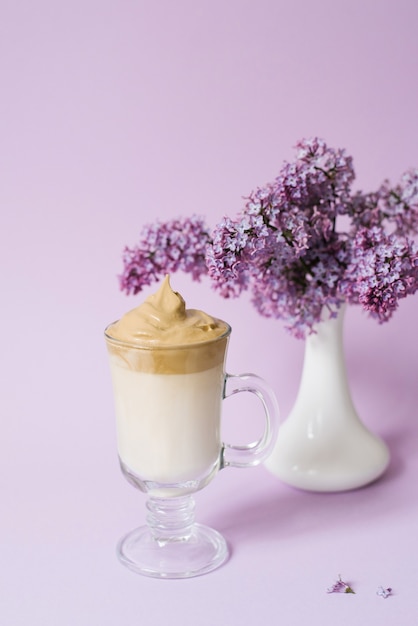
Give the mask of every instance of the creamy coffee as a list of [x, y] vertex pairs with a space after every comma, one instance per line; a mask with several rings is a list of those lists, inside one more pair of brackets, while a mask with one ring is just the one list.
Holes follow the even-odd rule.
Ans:
[[106, 329], [106, 333], [115, 399], [119, 455], [123, 465], [141, 480], [159, 483], [182, 483], [192, 480], [198, 480], [216, 470], [220, 460], [220, 417], [224, 380], [224, 363], [230, 328], [227, 323], [194, 309], [187, 309], [183, 298], [171, 289], [167, 276], [157, 293], [150, 296], [143, 304], [129, 312]]

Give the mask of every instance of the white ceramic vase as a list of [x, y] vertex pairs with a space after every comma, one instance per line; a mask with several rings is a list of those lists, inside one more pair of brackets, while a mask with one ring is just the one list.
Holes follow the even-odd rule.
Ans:
[[389, 451], [385, 443], [366, 428], [359, 418], [353, 404], [348, 383], [345, 365], [343, 345], [343, 323], [345, 307], [341, 307], [337, 318], [327, 319], [317, 325], [317, 332], [308, 336], [306, 340], [302, 377], [296, 401], [290, 414], [280, 429], [274, 450], [265, 464], [269, 471], [289, 485], [306, 490], [322, 492], [343, 491], [358, 488], [374, 481], [386, 470], [389, 462]]

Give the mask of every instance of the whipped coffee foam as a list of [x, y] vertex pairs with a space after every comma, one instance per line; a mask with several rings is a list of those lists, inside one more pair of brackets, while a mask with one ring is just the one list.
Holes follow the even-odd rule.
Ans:
[[127, 313], [118, 321], [110, 325], [106, 330], [109, 350], [115, 355], [119, 355], [121, 364], [130, 369], [144, 372], [170, 374], [190, 373], [205, 370], [222, 362], [223, 360], [230, 329], [228, 324], [197, 309], [186, 309], [185, 302], [181, 295], [172, 289], [167, 275], [158, 291], [150, 296], [140, 305]]
[[139, 306], [127, 313], [107, 330], [108, 336], [123, 342], [152, 346], [184, 345], [209, 341], [224, 334], [228, 328], [227, 324], [199, 310], [193, 309], [186, 309], [185, 301], [179, 293], [172, 291], [168, 274], [157, 292], [149, 297]]

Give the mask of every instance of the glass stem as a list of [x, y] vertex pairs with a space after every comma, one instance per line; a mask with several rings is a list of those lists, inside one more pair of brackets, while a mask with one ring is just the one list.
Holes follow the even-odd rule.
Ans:
[[193, 496], [188, 495], [172, 498], [162, 498], [150, 497], [146, 503], [147, 511], [147, 523], [155, 540], [162, 545], [168, 541], [185, 541], [191, 536], [195, 518], [195, 502]]

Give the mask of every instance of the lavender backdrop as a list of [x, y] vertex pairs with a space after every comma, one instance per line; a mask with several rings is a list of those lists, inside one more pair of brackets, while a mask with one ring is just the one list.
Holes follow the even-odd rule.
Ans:
[[[215, 574], [190, 581], [163, 582], [138, 578], [117, 563], [113, 548], [118, 536], [143, 520], [145, 499], [122, 480], [116, 458], [112, 397], [102, 332], [104, 326], [139, 301], [119, 293], [117, 279], [124, 244], [134, 244], [144, 221], [198, 212], [215, 224], [225, 213], [236, 214], [249, 191], [274, 177], [283, 159], [292, 159], [295, 140], [316, 134], [353, 154], [359, 188], [373, 189], [387, 176], [394, 182], [409, 166], [418, 166], [417, 3], [413, 0], [303, 0], [155, 1], [132, 0], [2, 1], [0, 7], [1, 274], [3, 298], [1, 368], [3, 385], [0, 448], [2, 511], [0, 518], [0, 615], [3, 624], [110, 624], [208, 624], [217, 621], [311, 624], [398, 623], [418, 617], [416, 598], [417, 430], [416, 418], [418, 357], [415, 338], [418, 298], [405, 301], [390, 325], [379, 327], [355, 309], [348, 312], [346, 330], [347, 361], [354, 400], [365, 422], [390, 443], [394, 460], [386, 479], [365, 491], [331, 496], [299, 493], [274, 480], [263, 467], [247, 472], [223, 472], [198, 498], [198, 518], [225, 533], [234, 552], [231, 561]], [[197, 285], [179, 274], [171, 281], [191, 305], [227, 319], [234, 327], [228, 363], [231, 371], [253, 370], [268, 379], [276, 390], [284, 416], [292, 405], [299, 381], [303, 344], [287, 336], [278, 322], [260, 319], [245, 299], [227, 302], [212, 292], [207, 281]], [[228, 438], [247, 437], [257, 428], [247, 405], [228, 407]], [[350, 578], [359, 592], [351, 599], [323, 593], [339, 573]], [[397, 595], [384, 601], [374, 594], [379, 584], [396, 586]]]

